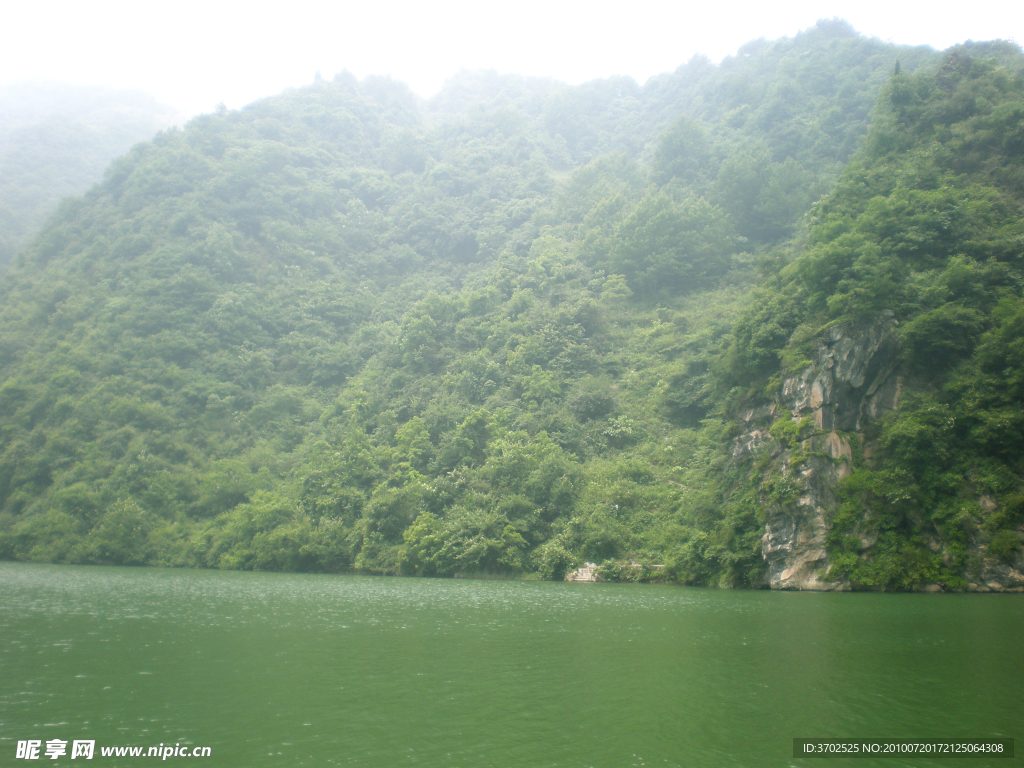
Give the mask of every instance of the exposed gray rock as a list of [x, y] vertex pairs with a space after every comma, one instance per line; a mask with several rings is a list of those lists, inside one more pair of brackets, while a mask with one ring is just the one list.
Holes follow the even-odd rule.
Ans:
[[[827, 554], [828, 515], [838, 504], [836, 489], [840, 480], [852, 471], [852, 447], [844, 433], [860, 433], [867, 424], [896, 408], [903, 388], [894, 315], [888, 311], [871, 323], [842, 325], [829, 328], [818, 342], [813, 363], [798, 375], [783, 381], [776, 402], [746, 411], [739, 419], [747, 430], [734, 441], [733, 455], [737, 460], [759, 453], [773, 459], [768, 472], [791, 482], [795, 493], [783, 495], [785, 502], [766, 501], [767, 516], [761, 551], [767, 566], [767, 585], [776, 589], [823, 590], [849, 590], [848, 583], [827, 578], [831, 567]], [[990, 555], [982, 541], [975, 541], [971, 550], [981, 568], [972, 575], [967, 592], [1024, 591], [1024, 551], [1010, 565]], [[779, 417], [814, 426], [814, 436], [786, 449], [769, 433], [771, 422]], [[878, 537], [865, 520], [851, 533], [860, 538], [860, 556], [869, 557]], [[949, 562], [949, 553], [943, 541], [929, 532], [925, 535], [929, 548]], [[977, 504], [988, 512], [997, 508], [995, 499], [982, 495]], [[941, 585], [931, 584], [918, 588], [927, 592], [943, 592]], [[865, 458], [871, 456], [871, 446], [865, 446]]]
[[754, 430], [735, 439], [733, 450], [733, 457], [739, 459], [756, 453], [770, 438], [769, 434], [765, 431], [759, 430]]
[[566, 574], [565, 581], [572, 582], [586, 582], [590, 583], [597, 582], [602, 580], [597, 572], [597, 564], [589, 562], [585, 562], [583, 566], [573, 571]]
[[799, 376], [784, 381], [780, 394], [780, 404], [790, 410], [795, 418], [810, 416], [813, 424], [820, 430], [860, 431], [867, 422], [896, 407], [901, 386], [900, 378], [895, 374], [899, 358], [895, 332], [896, 322], [891, 312], [887, 312], [867, 327], [837, 326], [828, 330], [818, 346], [815, 362]]
[[762, 545], [762, 553], [768, 567], [768, 585], [774, 589], [827, 590], [848, 589], [848, 584], [826, 579], [830, 565], [827, 558], [826, 539], [828, 531], [826, 512], [837, 503], [834, 490], [840, 479], [850, 472], [850, 445], [834, 431], [826, 437], [809, 440], [802, 446], [805, 450], [824, 449], [825, 455], [812, 455], [803, 460], [796, 469], [783, 464], [779, 469], [783, 476], [791, 476], [796, 482], [801, 494], [794, 502], [778, 506], [770, 505]]
[[[799, 452], [807, 455], [797, 467], [789, 467], [794, 450], [781, 451], [772, 469], [796, 482], [799, 491], [796, 501], [769, 508], [761, 550], [768, 567], [768, 585], [777, 589], [833, 590], [850, 588], [843, 582], [826, 579], [830, 568], [826, 550], [827, 512], [837, 505], [835, 489], [839, 481], [852, 471], [852, 448], [841, 432], [857, 432], [869, 421], [896, 407], [902, 382], [896, 373], [899, 356], [895, 333], [896, 321], [891, 313], [886, 313], [867, 326], [836, 326], [828, 330], [819, 341], [813, 363], [798, 376], [783, 381], [776, 405], [777, 410], [800, 424], [806, 419], [819, 434], [799, 445]], [[733, 455], [739, 458], [765, 447], [766, 431], [754, 430], [735, 440]], [[865, 552], [875, 545], [877, 534], [865, 533], [860, 538]]]
[[748, 424], [752, 422], [769, 418], [775, 416], [776, 408], [774, 405], [765, 405], [757, 408], [749, 409], [739, 416], [743, 422]]
[[1018, 557], [1018, 562], [1011, 565], [989, 555], [986, 547], [982, 545], [978, 547], [982, 563], [979, 575], [980, 580], [992, 589], [1007, 589], [1024, 588], [1024, 573], [1021, 572], [1022, 558]]

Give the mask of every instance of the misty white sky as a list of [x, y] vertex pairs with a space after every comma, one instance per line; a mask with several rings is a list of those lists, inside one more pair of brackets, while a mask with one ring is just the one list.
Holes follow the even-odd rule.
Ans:
[[641, 83], [655, 73], [670, 71], [699, 52], [717, 61], [753, 38], [791, 35], [824, 17], [841, 16], [866, 34], [899, 43], [931, 45], [939, 49], [963, 40], [1012, 39], [1024, 43], [1024, 2], [984, 0], [955, 4], [941, 0], [818, 0], [659, 2], [653, 0], [476, 2], [437, 0], [433, 2], [219, 2], [215, 0], [154, 3], [94, 0], [70, 2], [9, 2], [4, 3], [0, 33], [0, 82], [46, 79], [144, 89], [189, 114], [211, 110], [220, 100], [234, 108], [292, 85], [309, 83], [318, 69], [326, 78], [345, 68], [360, 76], [389, 73], [426, 97], [439, 90], [444, 80], [462, 67], [551, 76], [570, 83], [616, 74], [631, 75]]

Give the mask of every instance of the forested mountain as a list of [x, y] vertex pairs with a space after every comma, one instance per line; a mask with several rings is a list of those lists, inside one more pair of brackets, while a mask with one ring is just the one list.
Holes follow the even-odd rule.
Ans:
[[[948, 52], [938, 69], [893, 76], [884, 88], [864, 148], [846, 169], [835, 191], [812, 209], [807, 240], [793, 250], [790, 263], [757, 290], [735, 327], [735, 338], [727, 356], [733, 383], [754, 386], [737, 398], [750, 407], [779, 392], [779, 379], [801, 376], [807, 381], [822, 368], [812, 364], [828, 329], [874, 328], [876, 346], [890, 345], [874, 362], [875, 387], [893, 387], [888, 412], [868, 420], [863, 411], [848, 422], [857, 428], [850, 447], [851, 473], [838, 485], [838, 506], [827, 514], [823, 532], [833, 579], [844, 578], [865, 586], [909, 588], [926, 582], [960, 588], [977, 581], [985, 588], [1021, 587], [1024, 510], [1021, 482], [1024, 465], [1024, 405], [1021, 372], [1024, 361], [1024, 304], [1021, 297], [1024, 251], [1024, 83], [1020, 51], [1015, 46], [997, 45]], [[821, 425], [808, 418], [776, 421], [771, 432], [787, 448], [800, 439], [804, 454]]]
[[[447, 575], [489, 573], [557, 578], [583, 560], [600, 561], [606, 577], [727, 585], [766, 584], [762, 537], [773, 510], [796, 483], [793, 477], [821, 428], [771, 409], [783, 382], [808, 363], [823, 329], [871, 320], [886, 309], [898, 317], [908, 392], [895, 412], [844, 438], [862, 448], [845, 480], [828, 546], [832, 578], [869, 586], [959, 585], [969, 560], [937, 564], [915, 531], [971, 499], [975, 528], [1011, 560], [1019, 554], [1019, 454], [995, 437], [965, 443], [965, 424], [947, 428], [942, 468], [917, 477], [911, 426], [967, 409], [1000, 435], [1018, 430], [1020, 392], [993, 365], [1018, 346], [1021, 54], [1011, 44], [965, 45], [944, 54], [886, 45], [832, 20], [790, 39], [753, 42], [719, 65], [697, 59], [644, 85], [617, 78], [577, 86], [487, 73], [462, 73], [426, 103], [392, 80], [341, 75], [233, 111], [199, 117], [116, 160], [93, 190], [67, 202], [3, 277], [0, 296], [0, 557], [34, 560]], [[773, 413], [758, 452], [736, 452], [744, 412]], [[846, 541], [864, 509], [881, 521], [877, 558]], [[882, 505], [893, 477], [918, 507]], [[996, 480], [952, 480], [964, 460]], [[873, 563], [904, 558], [879, 576]]]
[[159, 131], [173, 124], [178, 117], [174, 110], [143, 93], [48, 82], [35, 82], [0, 87], [0, 268], [7, 264], [18, 250], [37, 234], [62, 197], [81, 194], [101, 179], [107, 165], [137, 142], [149, 140]]

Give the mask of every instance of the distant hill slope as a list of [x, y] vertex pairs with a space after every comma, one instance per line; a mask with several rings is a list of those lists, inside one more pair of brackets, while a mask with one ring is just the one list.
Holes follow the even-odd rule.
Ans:
[[103, 169], [115, 158], [136, 143], [151, 139], [156, 133], [177, 121], [179, 117], [174, 109], [158, 103], [145, 93], [49, 82], [0, 86], [0, 268], [10, 261], [16, 251], [41, 229], [46, 216], [52, 213], [61, 198], [82, 193], [102, 178]]
[[[618, 78], [571, 87], [540, 80], [464, 72], [428, 103], [390, 79], [338, 76], [221, 114], [205, 115], [136, 147], [107, 167], [102, 183], [64, 204], [0, 281], [0, 556], [29, 560], [453, 575], [483, 572], [556, 578], [584, 559], [601, 563], [606, 577], [728, 585], [763, 584], [766, 508], [793, 489], [764, 475], [772, 458], [734, 456], [738, 412], [778, 383], [779, 365], [806, 363], [799, 342], [859, 303], [872, 273], [831, 274], [825, 295], [798, 286], [830, 253], [829, 239], [860, 209], [854, 169], [828, 198], [851, 156], [856, 170], [876, 149], [868, 129], [879, 94], [890, 92], [898, 59], [904, 79], [926, 84], [942, 71], [940, 54], [867, 40], [840, 23], [826, 22], [792, 39], [752, 44], [719, 66], [697, 60], [642, 87]], [[967, 154], [992, 179], [1013, 179], [1016, 160], [994, 164], [989, 146], [972, 132], [969, 150], [942, 134], [944, 151]], [[1020, 50], [998, 45], [961, 47], [996, 72]], [[793, 441], [800, 436], [784, 423], [777, 439]], [[1009, 228], [991, 247], [1013, 241]]]

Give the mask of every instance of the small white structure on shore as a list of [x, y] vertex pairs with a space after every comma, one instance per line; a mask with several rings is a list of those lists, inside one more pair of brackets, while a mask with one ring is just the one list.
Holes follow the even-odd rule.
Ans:
[[571, 582], [596, 582], [601, 580], [597, 573], [597, 564], [589, 562], [585, 562], [583, 566], [566, 574], [565, 580]]

